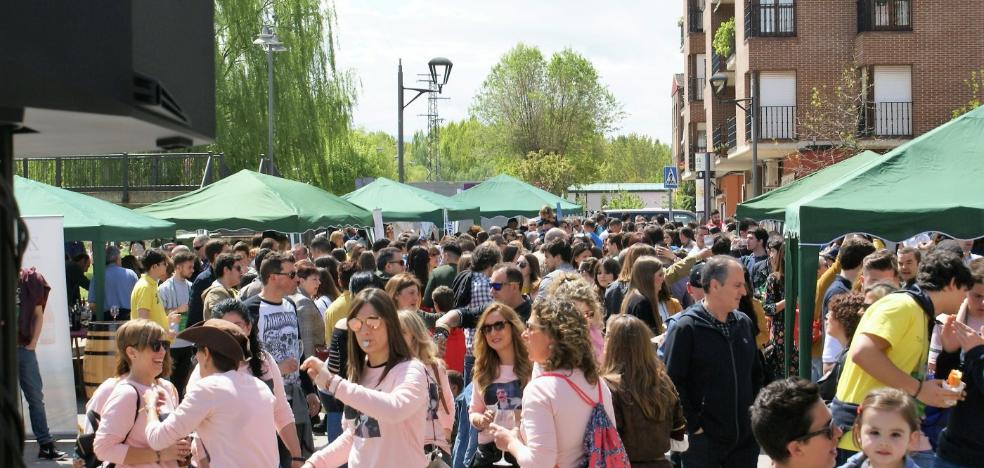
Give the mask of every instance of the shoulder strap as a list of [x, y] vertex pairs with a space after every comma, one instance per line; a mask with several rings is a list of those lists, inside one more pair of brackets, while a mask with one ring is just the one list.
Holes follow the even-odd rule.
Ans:
[[437, 386], [439, 402], [445, 413], [451, 414], [450, 410], [449, 410], [445, 401], [442, 387], [440, 378], [439, 369], [436, 363], [432, 363], [431, 366]]
[[132, 431], [138, 417], [139, 417], [139, 413], [141, 405], [141, 401], [142, 397], [141, 398], [140, 392], [137, 388], [128, 382], [123, 382], [127, 385], [134, 389], [137, 395], [136, 408], [134, 416], [134, 420], [129, 431], [127, 433], [123, 440], [124, 444], [132, 432]]
[[[585, 403], [593, 407], [598, 403], [594, 401], [582, 390], [566, 376], [556, 373], [545, 373], [540, 376], [547, 376], [560, 378], [567, 382], [567, 383]], [[601, 392], [600, 381], [598, 385], [599, 397], [599, 403], [601, 400]]]

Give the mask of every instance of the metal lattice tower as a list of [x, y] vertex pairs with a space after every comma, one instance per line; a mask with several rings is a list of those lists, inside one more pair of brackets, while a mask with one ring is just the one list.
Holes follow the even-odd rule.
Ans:
[[427, 142], [427, 167], [428, 173], [427, 180], [432, 181], [437, 181], [441, 179], [440, 174], [439, 132], [440, 126], [444, 120], [439, 117], [438, 106], [438, 100], [448, 100], [449, 98], [439, 96], [437, 83], [433, 82], [429, 74], [418, 74], [418, 82], [425, 83], [429, 89], [435, 91], [428, 94], [428, 106], [426, 114], [418, 114], [428, 118]]

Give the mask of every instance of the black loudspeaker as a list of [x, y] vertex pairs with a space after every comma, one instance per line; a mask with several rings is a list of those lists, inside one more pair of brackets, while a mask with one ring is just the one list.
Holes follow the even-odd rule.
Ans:
[[148, 0], [78, 1], [65, 0], [44, 2], [21, 1], [3, 2], [0, 11], [0, 108], [24, 111], [14, 142], [14, 155], [23, 156], [154, 150], [207, 143], [215, 137], [215, 110], [214, 3], [207, 0]]

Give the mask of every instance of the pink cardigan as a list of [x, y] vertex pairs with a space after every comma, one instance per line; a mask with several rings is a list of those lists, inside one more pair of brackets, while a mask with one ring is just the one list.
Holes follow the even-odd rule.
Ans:
[[[117, 467], [124, 468], [177, 467], [177, 461], [132, 465], [125, 464], [124, 460], [130, 447], [139, 448], [152, 448], [143, 430], [148, 424], [146, 411], [142, 410], [144, 406], [143, 395], [150, 387], [128, 379], [117, 380], [106, 400], [97, 411], [102, 410], [100, 423], [93, 444], [95, 455], [104, 462], [115, 463]], [[161, 413], [172, 412], [178, 405], [178, 397], [175, 387], [165, 379], [158, 379], [156, 386], [163, 389], [165, 394], [165, 403]], [[161, 450], [174, 444], [177, 439], [154, 450]], [[137, 414], [138, 399], [139, 398], [141, 411]]]
[[347, 406], [343, 421], [344, 433], [307, 460], [317, 467], [336, 467], [346, 463], [352, 468], [409, 467], [424, 467], [427, 463], [423, 452], [428, 396], [428, 384], [425, 366], [416, 359], [396, 364], [383, 380], [379, 381], [383, 368], [366, 368], [360, 380], [364, 385], [351, 383], [337, 376], [327, 387], [334, 387], [335, 397]]
[[[584, 456], [582, 443], [592, 408], [583, 401], [564, 379], [555, 377], [539, 375], [528, 384], [523, 393], [521, 433], [526, 444], [514, 442], [509, 448], [520, 466], [569, 468], [580, 466]], [[597, 385], [601, 385], [603, 405], [609, 418], [614, 426], [615, 420], [611, 391], [602, 379], [595, 385], [589, 384], [580, 370], [560, 370], [548, 371], [565, 375], [589, 396], [596, 399], [598, 392]]]
[[[278, 430], [288, 424], [294, 424], [294, 416], [286, 395], [283, 382], [283, 377], [279, 370], [275, 360], [268, 352], [264, 351], [264, 364], [262, 367], [263, 374], [261, 380], [265, 383], [272, 380], [273, 393], [276, 401], [273, 410], [275, 429]], [[189, 387], [201, 379], [200, 374], [199, 367], [196, 365], [191, 374], [186, 386]], [[252, 376], [249, 364], [246, 363], [240, 366], [239, 371], [245, 375]]]
[[145, 433], [151, 447], [157, 451], [173, 444], [178, 440], [194, 431], [208, 454], [211, 468], [276, 467], [280, 463], [274, 417], [275, 398], [265, 383], [252, 376], [236, 370], [206, 376], [188, 387], [184, 400], [163, 422], [150, 421], [147, 425]]

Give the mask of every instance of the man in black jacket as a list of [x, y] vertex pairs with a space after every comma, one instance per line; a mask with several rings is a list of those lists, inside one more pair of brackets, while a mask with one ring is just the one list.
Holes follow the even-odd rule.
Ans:
[[740, 263], [732, 257], [719, 255], [710, 259], [703, 268], [701, 282], [706, 297], [682, 313], [666, 339], [665, 352], [667, 370], [679, 393], [690, 435], [690, 449], [682, 455], [682, 467], [756, 467], [760, 448], [751, 433], [749, 410], [763, 382], [763, 370], [758, 355], [751, 321], [743, 314], [736, 312], [740, 298], [745, 294], [744, 272]]

